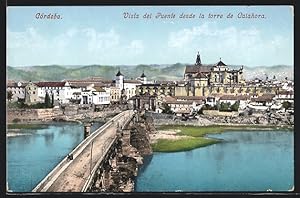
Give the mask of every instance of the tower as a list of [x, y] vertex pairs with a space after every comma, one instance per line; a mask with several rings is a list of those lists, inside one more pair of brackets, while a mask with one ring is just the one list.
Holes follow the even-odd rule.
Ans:
[[147, 83], [147, 79], [145, 73], [144, 75], [144, 70], [142, 74], [140, 77], [142, 84], [146, 84]]
[[124, 76], [120, 71], [120, 69], [119, 69], [117, 74], [116, 75], [116, 87], [120, 89], [121, 90], [125, 89], [124, 88]]
[[201, 64], [201, 60], [199, 52], [199, 50], [197, 56], [196, 61], [196, 65], [200, 65], [199, 66], [203, 64]]

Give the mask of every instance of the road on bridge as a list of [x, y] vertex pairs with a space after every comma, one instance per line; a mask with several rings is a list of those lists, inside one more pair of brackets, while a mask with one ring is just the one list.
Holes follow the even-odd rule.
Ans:
[[40, 192], [80, 192], [85, 184], [89, 178], [91, 170], [95, 167], [96, 163], [102, 158], [105, 152], [108, 147], [112, 142], [116, 136], [117, 126], [123, 126], [125, 119], [125, 117], [130, 115], [125, 114], [121, 119], [117, 119], [108, 126], [104, 131], [93, 137], [93, 139], [78, 155], [60, 170], [52, 176], [50, 180], [46, 182], [43, 188], [38, 190]]

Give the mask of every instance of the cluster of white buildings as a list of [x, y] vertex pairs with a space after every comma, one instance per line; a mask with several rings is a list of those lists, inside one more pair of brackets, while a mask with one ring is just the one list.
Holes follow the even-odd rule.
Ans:
[[144, 73], [138, 78], [134, 80], [132, 79], [129, 80], [124, 78], [124, 76], [119, 70], [114, 80], [105, 80], [101, 78], [95, 77], [90, 78], [82, 80], [65, 80], [57, 82], [29, 82], [25, 83], [19, 82], [8, 81], [7, 86], [7, 92], [11, 92], [12, 96], [9, 100], [13, 101], [24, 100], [26, 104], [32, 104], [46, 101], [45, 100], [46, 94], [48, 94], [51, 100], [54, 99], [54, 105], [63, 104], [70, 104], [68, 103], [83, 104], [106, 105], [111, 103], [118, 102], [122, 100], [127, 100], [136, 95], [136, 87], [144, 83], [147, 83], [147, 79]]
[[204, 105], [208, 105], [212, 107], [219, 104], [223, 103], [227, 103], [233, 106], [235, 103], [239, 103], [238, 111], [242, 111], [246, 109], [251, 109], [255, 111], [265, 111], [270, 110], [279, 111], [283, 110], [283, 105], [282, 105], [284, 101], [290, 102], [293, 107], [294, 99], [294, 90], [284, 90], [279, 92], [276, 94], [264, 94], [260, 96], [256, 95], [226, 95], [222, 94], [218, 95], [216, 94], [209, 96], [164, 96], [161, 100], [157, 100], [156, 113], [162, 113], [164, 108], [157, 103], [164, 103], [169, 106], [171, 111], [177, 115], [183, 115], [192, 114], [199, 111]]
[[[218, 104], [225, 103], [235, 104], [237, 101], [239, 104], [239, 110], [243, 110], [249, 108], [256, 110], [267, 110], [273, 109], [278, 110], [282, 109], [282, 102], [289, 101], [292, 105], [294, 102], [294, 81], [270, 81], [269, 87], [275, 86], [280, 88], [275, 94], [267, 93], [261, 95], [253, 94], [239, 94], [213, 93], [208, 96], [178, 96], [170, 92], [148, 95], [144, 93], [140, 93], [140, 89], [144, 88], [149, 90], [153, 89], [155, 94], [157, 89], [163, 89], [162, 84], [156, 84], [147, 80], [146, 76], [143, 71], [141, 76], [135, 79], [126, 79], [119, 69], [114, 80], [106, 80], [100, 77], [96, 77], [80, 80], [65, 80], [58, 82], [29, 82], [27, 83], [8, 81], [7, 86], [7, 92], [11, 92], [12, 96], [10, 100], [15, 101], [24, 100], [26, 104], [32, 104], [45, 101], [46, 93], [50, 98], [54, 100], [54, 105], [74, 103], [72, 104], [105, 105], [122, 101], [129, 101], [135, 104], [138, 108], [142, 108], [146, 105], [151, 106], [151, 111], [162, 112], [164, 108], [163, 104], [169, 105], [171, 111], [177, 114], [187, 114], [199, 111], [204, 105], [208, 105], [212, 107]], [[250, 86], [254, 82], [255, 86], [259, 86], [263, 83], [269, 82], [254, 81], [248, 82]]]

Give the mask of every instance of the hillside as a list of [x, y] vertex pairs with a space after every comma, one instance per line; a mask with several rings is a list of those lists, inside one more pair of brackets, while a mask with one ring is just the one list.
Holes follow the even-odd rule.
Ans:
[[[177, 63], [170, 65], [147, 65], [125, 66], [127, 65], [117, 66], [91, 65], [83, 66], [75, 66], [77, 67], [55, 65], [43, 66], [17, 67], [7, 67], [7, 75], [8, 79], [18, 81], [60, 81], [66, 79], [83, 79], [89, 77], [102, 77], [106, 79], [114, 79], [117, 72], [119, 68], [120, 68], [126, 79], [134, 79], [140, 76], [144, 72], [149, 80], [179, 80], [183, 78], [185, 66], [187, 64]], [[269, 79], [273, 78], [274, 74], [278, 79], [284, 79], [286, 76], [289, 79], [293, 79], [294, 73], [294, 69], [292, 66], [279, 65], [275, 66], [244, 67], [244, 75], [247, 81], [257, 77], [265, 80], [265, 74], [268, 74]], [[233, 66], [231, 68], [237, 69], [241, 66]]]

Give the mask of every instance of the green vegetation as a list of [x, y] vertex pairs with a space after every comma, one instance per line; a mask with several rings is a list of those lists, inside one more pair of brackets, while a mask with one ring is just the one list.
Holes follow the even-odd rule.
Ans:
[[236, 102], [232, 105], [231, 106], [231, 110], [234, 111], [238, 111], [239, 107], [239, 102], [238, 101]]
[[65, 79], [82, 79], [90, 77], [102, 77], [105, 79], [114, 79], [119, 67], [121, 68], [121, 72], [125, 75], [127, 79], [135, 79], [136, 77], [141, 75], [143, 70], [148, 78], [148, 79], [157, 80], [177, 80], [182, 78], [182, 73], [184, 73], [185, 65], [179, 63], [167, 66], [153, 65], [144, 65], [128, 66], [124, 65], [120, 66], [93, 65], [81, 66], [67, 67], [55, 65], [47, 66], [16, 67], [12, 67], [8, 66], [7, 71], [8, 79], [12, 80], [21, 81], [30, 81], [28, 80], [37, 81], [59, 81]]
[[170, 105], [169, 107], [165, 102], [164, 104], [163, 102], [162, 107], [163, 108], [162, 113], [171, 114], [173, 114], [173, 110], [172, 112]]
[[226, 103], [222, 102], [219, 106], [219, 111], [225, 111], [229, 112], [234, 111], [238, 111], [239, 106], [239, 102], [236, 102], [232, 105], [229, 104], [231, 103]]
[[10, 101], [11, 100], [13, 95], [12, 92], [13, 91], [7, 91], [7, 99]]
[[205, 138], [204, 135], [209, 134], [219, 133], [227, 131], [239, 131], [244, 130], [242, 131], [259, 130], [290, 130], [292, 129], [285, 128], [265, 126], [255, 126], [251, 125], [245, 126], [221, 126], [217, 125], [205, 126], [192, 126], [170, 125], [164, 125], [157, 128], [160, 130], [181, 130], [176, 135], [183, 135], [191, 137], [174, 140], [159, 139], [156, 143], [152, 144], [153, 151], [160, 152], [171, 152], [184, 151], [191, 150], [197, 148], [202, 147], [220, 142], [220, 140]]
[[[69, 66], [71, 67], [57, 65], [39, 66], [15, 67], [7, 66], [7, 73], [8, 79], [12, 80], [21, 81], [60, 81], [64, 79], [81, 79], [94, 76], [98, 77], [102, 77], [109, 80], [114, 78], [117, 71], [120, 66], [121, 72], [125, 75], [127, 79], [133, 78], [134, 79], [142, 74], [143, 70], [148, 78], [148, 79], [155, 80], [177, 80], [181, 79], [185, 69], [186, 64], [176, 63], [177, 64], [163, 65], [156, 64], [152, 65], [140, 65], [132, 66], [124, 65], [112, 66], [98, 65], [76, 66]], [[264, 73], [281, 73], [285, 72], [289, 73], [293, 73], [293, 67], [289, 66], [279, 65], [281, 66], [264, 67], [260, 66], [260, 69], [264, 69]], [[245, 73], [251, 73], [257, 68], [253, 67], [250, 68], [245, 66]], [[237, 69], [241, 66], [232, 66], [233, 69]]]
[[283, 108], [286, 110], [290, 108], [292, 106], [290, 102], [286, 101], [282, 103]]
[[15, 124], [9, 124], [7, 125], [7, 129], [44, 129], [48, 128], [48, 125], [44, 124], [19, 124], [13, 123]]
[[153, 151], [158, 152], [171, 152], [186, 151], [191, 150], [195, 148], [203, 147], [209, 145], [219, 142], [219, 140], [212, 139], [208, 139], [200, 137], [196, 138], [191, 137], [189, 138], [185, 138], [177, 140], [172, 140], [160, 139], [155, 143], [152, 145]]
[[30, 105], [26, 104], [23, 102], [8, 102], [8, 108], [12, 108], [23, 109], [23, 108], [30, 109], [38, 109], [47, 108], [51, 108], [51, 104], [50, 102], [50, 107], [47, 106], [46, 103], [38, 103]]
[[12, 120], [13, 123], [17, 123], [21, 121], [19, 118], [16, 118]]
[[209, 104], [205, 104], [201, 109], [201, 113], [203, 109], [204, 110], [218, 110], [218, 109], [217, 105], [211, 106]]
[[52, 103], [50, 97], [48, 93], [49, 92], [46, 92], [45, 97], [44, 105], [42, 105], [46, 108], [52, 108], [54, 103], [53, 104], [54, 100], [53, 102], [54, 98], [52, 94]]
[[164, 125], [157, 128], [160, 130], [180, 130], [181, 132], [176, 133], [179, 135], [183, 135], [195, 137], [202, 137], [206, 135], [207, 134], [221, 133], [227, 131], [241, 131], [239, 130], [248, 131], [260, 129], [280, 130], [285, 129], [283, 128], [279, 127], [261, 126], [252, 125], [242, 126], [224, 126], [220, 125], [200, 126], [191, 126], [171, 125]]
[[30, 109], [38, 109], [49, 108], [53, 108], [54, 104], [54, 98], [52, 94], [52, 99], [51, 101], [50, 97], [48, 93], [46, 93], [44, 103], [40, 103], [32, 104], [31, 105], [25, 104], [25, 100], [19, 99], [18, 101], [12, 102], [8, 102], [7, 104], [8, 108], [12, 108], [23, 109], [23, 108]]
[[160, 130], [180, 130], [181, 132], [176, 133], [179, 135], [183, 135], [195, 137], [202, 137], [207, 134], [210, 133], [218, 133], [226, 131], [224, 127], [214, 126], [201, 126], [203, 127], [195, 126], [182, 126], [170, 125], [166, 125], [164, 126], [159, 127]]

